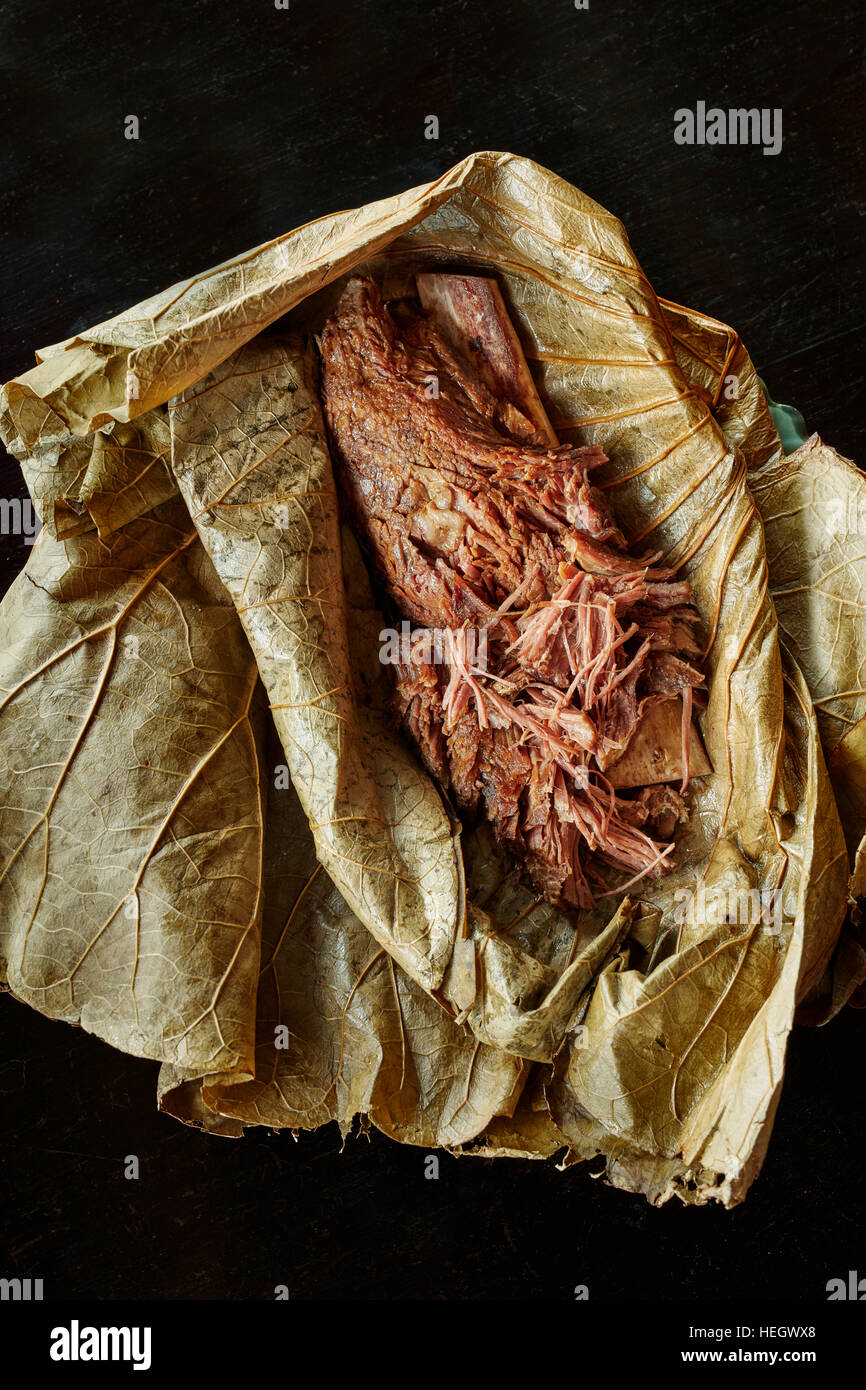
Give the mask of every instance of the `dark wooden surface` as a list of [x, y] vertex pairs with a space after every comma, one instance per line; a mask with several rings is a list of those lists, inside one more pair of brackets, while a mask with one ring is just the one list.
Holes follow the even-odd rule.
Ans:
[[[433, 177], [474, 148], [510, 149], [539, 159], [617, 213], [658, 292], [735, 324], [777, 399], [797, 404], [810, 428], [861, 463], [864, 458], [864, 33], [856, 4], [749, 6], [705, 0], [687, 6], [596, 0], [582, 13], [568, 0], [387, 4], [294, 0], [286, 13], [269, 1], [32, 5], [16, 0], [1, 15], [2, 380], [31, 366], [33, 348], [56, 341], [179, 279], [327, 211], [367, 201]], [[3, 1203], [0, 1273], [43, 1277], [47, 1297], [269, 1299], [280, 1282], [299, 1298], [569, 1299], [580, 1282], [597, 1298], [823, 1297], [827, 1279], [866, 1266], [863, 1158], [862, 1016], [849, 1012], [824, 1030], [796, 1032], [770, 1157], [745, 1206], [733, 1212], [649, 1208], [573, 1169], [566, 1174], [526, 1163], [443, 1160], [438, 1182], [423, 1179], [423, 1154], [374, 1136], [341, 1149], [336, 1131], [300, 1139], [252, 1132], [241, 1142], [204, 1138], [155, 1113], [155, 1069], [6, 999], [0, 1000]], [[783, 108], [785, 145], [777, 158], [753, 148], [680, 148], [673, 143], [673, 112], [700, 99], [711, 104]], [[8, 583], [26, 554], [15, 537], [0, 537], [0, 580]], [[0, 465], [0, 496], [24, 494], [16, 463]], [[140, 1155], [140, 1181], [123, 1179], [123, 1157]], [[125, 115], [140, 116], [141, 140], [123, 139]], [[423, 139], [427, 114], [440, 117], [439, 142]]]

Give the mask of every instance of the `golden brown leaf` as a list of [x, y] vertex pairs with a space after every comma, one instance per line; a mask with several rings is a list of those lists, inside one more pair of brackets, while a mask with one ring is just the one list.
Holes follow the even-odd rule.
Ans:
[[[255, 1079], [237, 1084], [186, 1080], [177, 1068], [164, 1067], [160, 1085], [162, 1108], [215, 1132], [232, 1133], [231, 1122], [308, 1130], [335, 1119], [346, 1132], [356, 1116], [367, 1117], [383, 1132], [402, 1142], [430, 1147], [460, 1145], [473, 1139], [495, 1115], [511, 1112], [519, 1096], [527, 1069], [519, 1059], [480, 1043], [465, 1026], [455, 1023], [364, 929], [317, 861], [313, 837], [294, 788], [276, 786], [272, 777], [268, 803], [262, 955], [257, 1007]], [[270, 743], [270, 757], [278, 762], [282, 752], [275, 736]]]
[[363, 922], [413, 977], [432, 991], [441, 985], [462, 911], [460, 872], [453, 830], [439, 794], [391, 727], [362, 726], [351, 675], [336, 496], [318, 400], [309, 380], [311, 360], [297, 344], [262, 338], [246, 347], [183, 396], [171, 407], [172, 465], [180, 487], [204, 543], [238, 611], [259, 666], [293, 781], [312, 826], [319, 857]]
[[43, 534], [0, 608], [0, 928], [9, 989], [48, 1016], [79, 1024], [126, 1051], [218, 1072], [238, 1073], [251, 1068], [259, 945], [261, 830], [258, 748], [263, 711], [255, 696], [258, 673], [236, 618], [179, 498], [102, 541], [92, 532], [60, 543]]

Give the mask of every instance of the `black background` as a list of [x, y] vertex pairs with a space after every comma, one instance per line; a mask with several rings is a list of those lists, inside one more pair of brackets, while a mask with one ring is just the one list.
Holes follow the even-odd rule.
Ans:
[[[1, 379], [28, 369], [33, 351], [99, 321], [173, 282], [334, 209], [353, 206], [432, 178], [473, 149], [514, 150], [543, 162], [619, 215], [657, 292], [735, 324], [776, 399], [796, 403], [809, 426], [847, 455], [864, 460], [864, 31], [854, 3], [763, 5], [596, 0], [580, 13], [570, 0], [508, 0], [488, 4], [295, 0], [282, 12], [270, 0], [54, 5], [16, 0], [0, 16]], [[866, 1268], [862, 1074], [863, 1016], [849, 1010], [826, 1029], [795, 1032], [780, 1112], [765, 1168], [744, 1206], [732, 1212], [649, 1206], [592, 1180], [586, 1169], [443, 1158], [438, 1182], [424, 1179], [424, 1154], [375, 1136], [341, 1146], [335, 1129], [294, 1140], [253, 1131], [241, 1142], [202, 1137], [155, 1113], [156, 1068], [5, 999], [0, 1001], [3, 1191], [2, 1275], [43, 1277], [46, 1297], [269, 1299], [281, 1283], [298, 1299], [572, 1299], [575, 1284], [588, 1284], [592, 1299], [824, 1298], [827, 1279]], [[785, 144], [777, 158], [753, 148], [687, 148], [673, 144], [674, 110], [706, 104], [783, 108]], [[2, 536], [0, 577], [7, 583], [26, 557], [20, 540]], [[1, 495], [24, 495], [17, 463], [0, 465]], [[123, 1157], [140, 1156], [141, 1179], [124, 1180]], [[125, 115], [140, 116], [141, 139], [124, 139]], [[439, 141], [423, 138], [426, 115], [439, 116]]]

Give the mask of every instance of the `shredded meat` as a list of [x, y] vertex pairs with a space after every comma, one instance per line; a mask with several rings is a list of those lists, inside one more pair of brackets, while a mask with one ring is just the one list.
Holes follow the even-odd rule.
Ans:
[[[591, 484], [591, 473], [607, 459], [598, 447], [543, 446], [515, 403], [498, 400], [423, 314], [396, 322], [372, 279], [354, 279], [322, 332], [323, 400], [342, 496], [361, 539], [401, 617], [446, 635], [441, 665], [417, 655], [395, 669], [395, 709], [428, 769], [466, 814], [484, 810], [503, 844], [523, 863], [546, 898], [585, 907], [607, 886], [602, 865], [628, 872], [630, 883], [666, 871], [673, 845], [664, 843], [683, 813], [683, 799], [671, 788], [649, 788], [634, 796], [614, 793], [602, 770], [626, 748], [648, 702], [684, 696], [684, 788], [688, 778], [688, 736], [693, 692], [702, 690], [692, 590], [654, 556], [631, 557], [603, 493]], [[487, 646], [481, 660], [468, 639], [480, 632]]]

